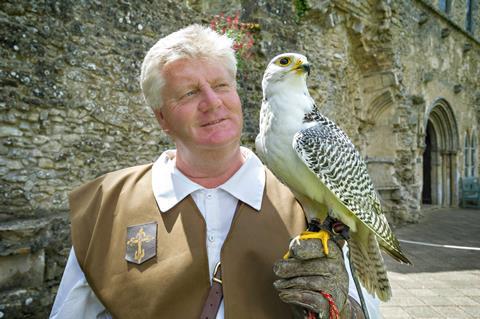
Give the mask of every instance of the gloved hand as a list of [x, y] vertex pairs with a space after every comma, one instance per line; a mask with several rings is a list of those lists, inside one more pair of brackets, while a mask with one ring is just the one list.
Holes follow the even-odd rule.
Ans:
[[342, 251], [340, 247], [332, 240], [328, 241], [329, 252], [328, 257], [324, 255], [323, 248], [320, 240], [316, 239], [307, 239], [291, 244], [289, 258], [285, 260], [280, 260], [274, 264], [274, 271], [277, 276], [283, 278], [274, 282], [274, 286], [278, 290], [281, 300], [292, 305], [294, 318], [306, 318], [306, 310], [311, 310], [318, 314], [319, 318], [330, 318], [330, 304], [326, 297], [319, 292], [322, 292], [330, 294], [339, 312], [341, 318], [351, 318], [351, 310], [350, 303], [348, 299], [348, 274], [345, 268]]

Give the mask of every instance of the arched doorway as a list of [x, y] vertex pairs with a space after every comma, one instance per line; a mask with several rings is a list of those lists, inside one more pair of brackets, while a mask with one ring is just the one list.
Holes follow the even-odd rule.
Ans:
[[422, 204], [432, 204], [432, 172], [430, 168], [432, 167], [432, 141], [435, 137], [435, 133], [432, 126], [431, 121], [428, 120], [427, 123], [425, 141], [425, 147], [423, 155], [423, 176], [422, 199]]
[[457, 155], [459, 151], [459, 139], [457, 126], [454, 114], [450, 106], [447, 101], [440, 99], [435, 102], [428, 115], [425, 125], [425, 148], [423, 154], [423, 174], [422, 203], [445, 206], [455, 206], [458, 202], [458, 174]]

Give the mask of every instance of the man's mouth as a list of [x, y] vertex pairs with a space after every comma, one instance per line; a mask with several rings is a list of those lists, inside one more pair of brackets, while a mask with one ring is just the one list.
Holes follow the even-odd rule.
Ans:
[[203, 127], [214, 125], [219, 123], [225, 120], [226, 119], [221, 118], [223, 119], [219, 119], [211, 121], [201, 125]]

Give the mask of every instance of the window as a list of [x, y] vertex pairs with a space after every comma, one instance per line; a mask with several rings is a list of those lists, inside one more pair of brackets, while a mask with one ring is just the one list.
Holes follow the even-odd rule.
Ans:
[[445, 12], [443, 13], [449, 14], [450, 12], [451, 0], [439, 0], [439, 7], [440, 11]]
[[473, 31], [473, 0], [467, 0], [466, 5], [466, 15], [465, 28], [468, 32], [472, 33]]
[[477, 148], [476, 150], [477, 143], [476, 139], [475, 134], [472, 133], [471, 135], [467, 133], [465, 134], [464, 147], [464, 175], [465, 177], [474, 176], [475, 174], [475, 168], [477, 164], [477, 160], [476, 156]]
[[475, 174], [475, 168], [477, 164], [476, 161], [476, 143], [475, 134], [472, 133], [471, 137], [470, 150], [470, 159], [471, 157], [470, 164], [470, 176], [474, 176]]
[[470, 139], [468, 132], [466, 134], [465, 132], [464, 143], [464, 175], [465, 177], [469, 176], [470, 166], [470, 149], [469, 145]]

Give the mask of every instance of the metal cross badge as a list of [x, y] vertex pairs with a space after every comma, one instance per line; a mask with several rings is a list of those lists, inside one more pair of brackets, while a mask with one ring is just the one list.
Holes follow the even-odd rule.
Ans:
[[140, 264], [150, 259], [156, 255], [157, 222], [153, 222], [145, 224], [137, 225], [127, 227], [127, 231], [126, 254], [125, 259], [130, 262], [137, 264]]

